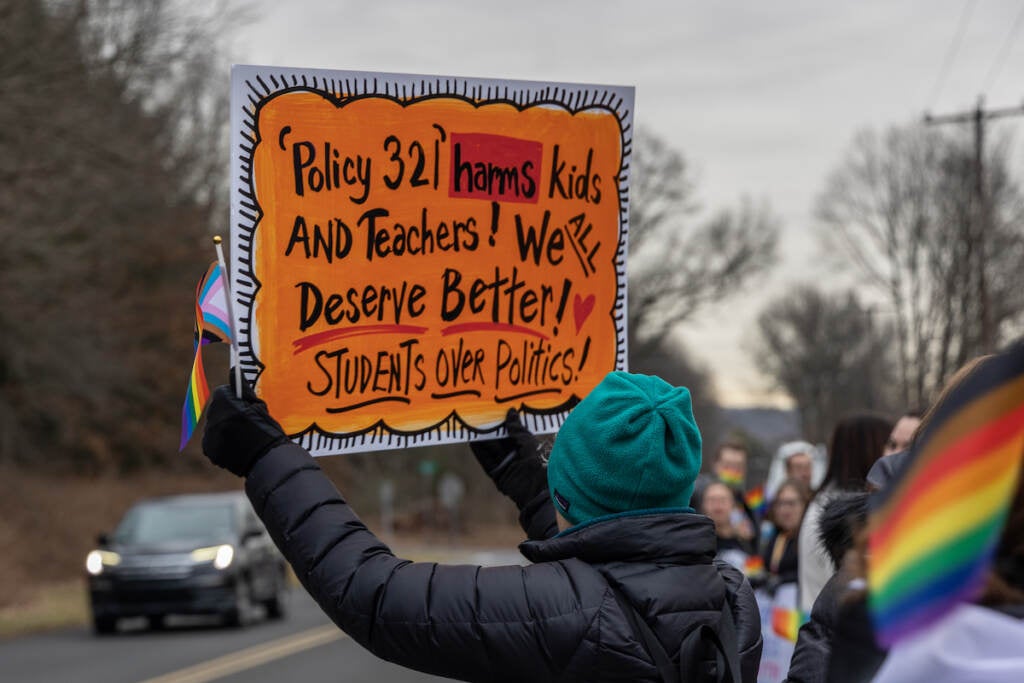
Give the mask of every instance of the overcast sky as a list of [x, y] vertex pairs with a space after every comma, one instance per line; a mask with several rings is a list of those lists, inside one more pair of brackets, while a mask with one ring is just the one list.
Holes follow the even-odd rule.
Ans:
[[[727, 405], [750, 405], [777, 398], [749, 353], [757, 313], [767, 300], [795, 282], [836, 283], [835, 275], [822, 265], [812, 208], [827, 173], [839, 163], [856, 130], [918, 121], [927, 108], [938, 114], [969, 109], [983, 91], [989, 106], [1004, 107], [1024, 103], [1024, 0], [928, 0], [872, 2], [779, 1], [775, 2], [601, 2], [597, 0], [495, 2], [443, 0], [267, 0], [256, 4], [255, 20], [235, 32], [232, 53], [238, 62], [269, 65], [626, 85], [636, 86], [636, 121], [681, 151], [696, 170], [698, 200], [709, 210], [731, 205], [744, 195], [768, 202], [784, 227], [781, 260], [774, 270], [743, 292], [684, 326], [679, 335], [689, 352], [713, 371], [720, 400]], [[1001, 124], [1018, 138], [1023, 117]]]

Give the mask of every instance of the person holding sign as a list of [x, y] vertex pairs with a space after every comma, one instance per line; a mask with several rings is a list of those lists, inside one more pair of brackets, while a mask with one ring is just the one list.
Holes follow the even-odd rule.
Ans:
[[302, 583], [338, 626], [377, 656], [419, 671], [469, 681], [756, 681], [761, 642], [759, 614], [751, 588], [739, 571], [715, 560], [714, 524], [687, 506], [701, 462], [701, 440], [687, 388], [674, 387], [655, 377], [613, 371], [570, 413], [559, 432], [545, 469], [535, 441], [513, 411], [506, 420], [507, 438], [473, 444], [474, 454], [501, 491], [516, 501], [528, 539], [519, 549], [533, 565], [488, 568], [411, 562], [399, 559], [363, 524], [306, 450], [292, 443], [247, 386], [242, 399], [224, 385], [213, 393], [203, 444], [204, 453], [214, 463], [246, 478], [247, 496]]

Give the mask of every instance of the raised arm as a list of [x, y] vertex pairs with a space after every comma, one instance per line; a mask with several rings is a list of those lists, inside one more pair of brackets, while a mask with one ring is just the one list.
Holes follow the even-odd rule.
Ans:
[[471, 442], [471, 450], [486, 473], [491, 477], [498, 489], [515, 503], [520, 511], [519, 522], [530, 540], [544, 540], [558, 533], [554, 507], [550, 499], [545, 465], [541, 457], [536, 437], [526, 429], [515, 410], [510, 408], [504, 424], [508, 435], [498, 439]]
[[361, 521], [307, 450], [289, 442], [261, 402], [250, 394], [243, 401], [225, 386], [212, 394], [203, 451], [216, 464], [246, 478], [246, 491], [255, 509], [304, 586], [328, 616], [351, 637], [379, 657], [421, 671], [470, 681], [557, 680], [563, 673], [600, 612], [604, 587], [594, 572], [557, 563], [489, 568], [411, 562], [397, 558]]

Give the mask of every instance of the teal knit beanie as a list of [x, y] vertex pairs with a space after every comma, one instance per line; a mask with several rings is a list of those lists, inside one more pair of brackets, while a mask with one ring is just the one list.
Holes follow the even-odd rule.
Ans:
[[701, 436], [693, 416], [689, 390], [684, 387], [674, 387], [658, 377], [612, 371], [572, 411], [557, 434], [549, 459], [547, 473], [550, 492], [557, 510], [574, 525], [606, 515], [639, 510], [688, 507], [701, 464]]

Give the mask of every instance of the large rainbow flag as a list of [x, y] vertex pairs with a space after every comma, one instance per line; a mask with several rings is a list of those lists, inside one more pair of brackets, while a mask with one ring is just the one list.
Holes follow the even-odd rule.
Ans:
[[1012, 349], [985, 360], [963, 378], [934, 409], [921, 435], [916, 439], [909, 464], [883, 494], [869, 521], [869, 606], [879, 644], [887, 647], [941, 619], [958, 604], [976, 597], [988, 571], [1020, 476], [1024, 447], [1024, 343], [1017, 343]]
[[213, 262], [196, 288], [195, 314], [194, 360], [187, 388], [182, 414], [182, 430], [179, 451], [183, 450], [194, 432], [209, 397], [209, 389], [202, 362], [202, 347], [207, 343], [231, 341], [231, 324], [227, 311], [228, 307], [224, 273], [218, 262]]

